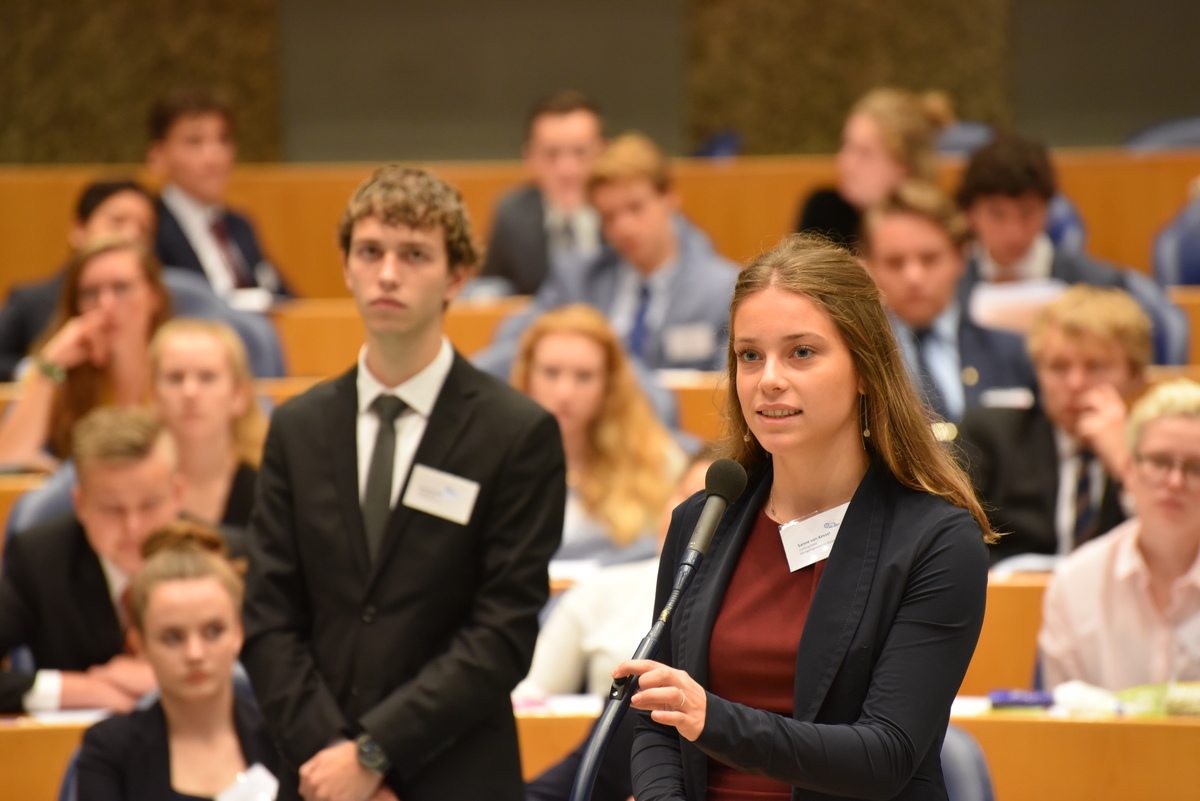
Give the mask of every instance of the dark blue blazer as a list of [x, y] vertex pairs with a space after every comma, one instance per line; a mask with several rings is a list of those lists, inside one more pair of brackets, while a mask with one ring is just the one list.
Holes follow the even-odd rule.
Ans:
[[[858, 798], [946, 799], [946, 790], [939, 757], [952, 703], [972, 656], [983, 619], [987, 577], [987, 552], [978, 526], [968, 512], [934, 496], [906, 488], [876, 459], [854, 494], [810, 608], [797, 654], [792, 718], [736, 704], [708, 694], [705, 728], [694, 744], [642, 714], [634, 741], [632, 767], [635, 795], [641, 801], [665, 799], [706, 801], [707, 758], [793, 785], [792, 799]], [[707, 554], [669, 626], [658, 660], [687, 671], [701, 685], [708, 684], [708, 640], [745, 540], [768, 496], [772, 478], [770, 467], [757, 471], [743, 497], [726, 510]], [[656, 609], [666, 601], [675, 571], [704, 503], [700, 492], [675, 510], [661, 559]]]
[[12, 381], [17, 364], [29, 354], [33, 346], [48, 327], [58, 303], [62, 282], [62, 271], [44, 281], [11, 288], [8, 298], [0, 312], [0, 381]]
[[1026, 350], [1024, 338], [1012, 333], [978, 326], [965, 312], [960, 319], [958, 343], [962, 378], [965, 395], [965, 409], [969, 409], [980, 405], [983, 394], [992, 389], [1019, 387], [1027, 388], [1036, 395], [1037, 386], [1034, 368]]
[[[227, 210], [223, 216], [230, 238], [244, 257], [251, 273], [247, 278], [253, 286], [262, 286], [281, 296], [290, 296], [290, 292], [280, 275], [266, 259], [259, 245], [255, 231], [249, 220], [243, 216]], [[156, 254], [164, 266], [181, 268], [198, 273], [207, 280], [207, 276], [193, 247], [177, 219], [161, 199], [157, 201], [158, 225], [155, 243]]]
[[[159, 702], [149, 708], [111, 717], [94, 725], [85, 733], [77, 762], [76, 801], [160, 801], [174, 797], [171, 785], [169, 745], [165, 715]], [[247, 766], [260, 763], [274, 774], [279, 774], [279, 759], [260, 712], [251, 700], [236, 696], [234, 703], [234, 722]]]
[[[1055, 247], [1051, 270], [1051, 277], [1068, 284], [1083, 283], [1104, 287], [1126, 288], [1120, 274], [1115, 268], [1091, 258], [1084, 254], [1069, 252]], [[965, 310], [969, 308], [968, 303], [972, 289], [980, 280], [978, 260], [973, 257], [968, 260], [966, 270], [959, 284], [959, 296]]]

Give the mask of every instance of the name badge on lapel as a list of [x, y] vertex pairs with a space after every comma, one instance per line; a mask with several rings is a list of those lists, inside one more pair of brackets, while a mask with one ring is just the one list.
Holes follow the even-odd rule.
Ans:
[[694, 323], [668, 327], [664, 329], [662, 337], [664, 353], [668, 361], [676, 363], [707, 361], [713, 359], [716, 346], [716, 332], [712, 326], [704, 323]]
[[469, 522], [480, 488], [480, 483], [416, 463], [412, 469], [402, 502], [404, 506], [463, 525]]
[[847, 503], [807, 518], [795, 520], [780, 526], [780, 535], [785, 549], [790, 571], [794, 572], [828, 558], [849, 504]]

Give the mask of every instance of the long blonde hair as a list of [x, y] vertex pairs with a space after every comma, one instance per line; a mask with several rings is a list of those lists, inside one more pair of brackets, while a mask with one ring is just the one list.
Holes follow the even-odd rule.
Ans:
[[512, 371], [511, 384], [524, 393], [529, 394], [531, 366], [538, 343], [547, 335], [565, 333], [582, 335], [598, 344], [605, 354], [605, 392], [599, 413], [589, 428], [591, 461], [577, 488], [586, 511], [606, 525], [614, 542], [625, 547], [654, 525], [677, 480], [682, 461], [670, 458], [679, 451], [665, 427], [657, 420], [630, 367], [620, 342], [604, 317], [591, 306], [577, 304], [556, 309], [537, 318], [523, 334]]
[[936, 495], [970, 512], [983, 531], [985, 541], [992, 542], [995, 536], [968, 477], [947, 448], [938, 442], [931, 427], [931, 417], [913, 385], [879, 298], [879, 291], [859, 261], [845, 249], [818, 235], [791, 235], [740, 273], [730, 305], [730, 345], [727, 360], [728, 391], [725, 406], [729, 434], [723, 444], [723, 454], [738, 461], [749, 471], [766, 464], [768, 454], [749, 429], [736, 392], [737, 361], [733, 347], [737, 309], [749, 296], [772, 285], [804, 296], [828, 313], [849, 349], [856, 372], [865, 388], [864, 410], [870, 437], [863, 442], [873, 455], [879, 455], [899, 481], [909, 487]]
[[239, 460], [255, 468], [260, 465], [267, 428], [267, 420], [256, 399], [245, 347], [238, 335], [225, 323], [214, 320], [190, 318], [177, 318], [166, 323], [158, 330], [150, 345], [152, 374], [156, 382], [159, 374], [162, 353], [168, 341], [174, 336], [190, 334], [202, 334], [210, 337], [218, 343], [226, 355], [236, 388], [246, 393], [248, 400], [245, 410], [232, 421], [232, 432], [235, 451]]

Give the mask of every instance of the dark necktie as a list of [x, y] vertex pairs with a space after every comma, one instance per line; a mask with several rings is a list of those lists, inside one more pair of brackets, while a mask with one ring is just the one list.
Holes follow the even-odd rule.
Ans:
[[916, 347], [921, 388], [929, 404], [937, 415], [945, 419], [949, 418], [948, 409], [943, 395], [933, 375], [928, 362], [925, 348], [926, 344], [933, 336], [933, 330], [928, 328], [913, 331]]
[[1079, 464], [1079, 471], [1075, 493], [1075, 516], [1073, 534], [1073, 548], [1095, 536], [1098, 523], [1096, 510], [1092, 501], [1092, 492], [1091, 467], [1095, 456], [1090, 451], [1080, 450], [1078, 454]]
[[222, 258], [230, 274], [235, 288], [246, 288], [251, 286], [242, 263], [241, 255], [233, 246], [228, 233], [227, 227], [223, 218], [219, 217], [212, 221], [210, 228], [214, 237], [217, 241]]
[[395, 446], [396, 442], [395, 421], [407, 405], [397, 397], [387, 394], [378, 396], [370, 406], [379, 419], [379, 428], [368, 471], [362, 509], [366, 537], [370, 558], [373, 563], [380, 551], [391, 507], [391, 498], [395, 460]]
[[647, 336], [647, 313], [650, 302], [650, 288], [647, 282], [641, 282], [639, 292], [639, 300], [634, 319], [627, 338], [627, 346], [630, 354], [639, 358], [643, 357]]

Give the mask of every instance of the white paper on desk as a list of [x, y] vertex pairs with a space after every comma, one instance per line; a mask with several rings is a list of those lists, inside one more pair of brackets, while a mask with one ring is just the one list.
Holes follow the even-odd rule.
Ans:
[[69, 709], [65, 710], [46, 711], [33, 713], [29, 716], [38, 722], [47, 725], [91, 725], [105, 719], [111, 715], [110, 711], [102, 709]]
[[991, 283], [979, 282], [972, 288], [970, 302], [970, 316], [978, 325], [1006, 330], [1025, 335], [1030, 330], [1035, 319], [1042, 309], [1061, 295], [1069, 286], [1059, 279], [1031, 279], [1022, 281]]
[[274, 801], [278, 792], [279, 783], [276, 777], [265, 767], [260, 763], [256, 763], [245, 771], [238, 774], [237, 781], [215, 796], [214, 801]]

